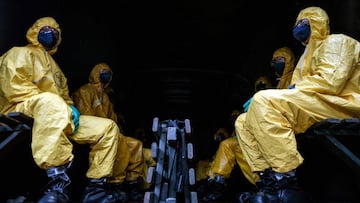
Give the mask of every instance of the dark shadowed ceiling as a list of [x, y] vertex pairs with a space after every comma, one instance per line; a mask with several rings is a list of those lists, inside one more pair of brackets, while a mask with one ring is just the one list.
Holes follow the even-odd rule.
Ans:
[[191, 118], [198, 140], [209, 140], [216, 128], [225, 123], [228, 115], [233, 108], [241, 109], [242, 103], [250, 97], [253, 91], [253, 82], [261, 74], [269, 74], [269, 62], [274, 50], [282, 46], [288, 46], [293, 49], [298, 58], [304, 47], [293, 39], [291, 32], [298, 10], [310, 5], [321, 6], [329, 13], [332, 33], [342, 32], [360, 40], [360, 5], [357, 0], [314, 0], [262, 1], [223, 0], [143, 1], [112, 1], [108, 0], [79, 2], [62, 0], [2, 0], [0, 4], [0, 52], [2, 53], [14, 45], [24, 45], [26, 29], [38, 18], [46, 15], [56, 17], [62, 29], [63, 42], [54, 56], [68, 78], [70, 90], [72, 91], [87, 82], [88, 74], [95, 63], [105, 61], [113, 68], [115, 74], [112, 86], [119, 95], [119, 108], [126, 116], [129, 126], [136, 126], [139, 122], [147, 125], [155, 115], [161, 118]]

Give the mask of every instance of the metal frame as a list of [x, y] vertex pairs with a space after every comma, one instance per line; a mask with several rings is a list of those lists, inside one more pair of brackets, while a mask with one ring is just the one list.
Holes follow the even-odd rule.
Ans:
[[166, 120], [159, 122], [159, 120], [156, 116], [153, 120], [153, 124], [152, 129], [154, 133], [157, 133], [158, 143], [152, 143], [152, 156], [157, 162], [156, 168], [150, 166], [147, 179], [147, 182], [154, 184], [154, 190], [146, 193], [145, 192], [144, 203], [174, 203], [181, 199], [186, 203], [197, 203], [197, 193], [190, 191], [190, 185], [195, 185], [195, 173], [194, 169], [188, 166], [188, 160], [193, 159], [193, 149], [192, 144], [188, 142], [188, 138], [191, 132], [190, 121], [186, 119], [182, 121], [178, 120]]

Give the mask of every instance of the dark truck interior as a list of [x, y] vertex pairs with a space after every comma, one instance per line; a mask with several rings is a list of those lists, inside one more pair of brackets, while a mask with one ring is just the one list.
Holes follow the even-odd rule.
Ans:
[[[58, 21], [62, 30], [63, 41], [54, 57], [68, 78], [69, 88], [73, 91], [88, 81], [89, 72], [97, 62], [107, 62], [115, 72], [111, 86], [117, 94], [116, 106], [126, 119], [125, 129], [130, 135], [136, 127], [144, 127], [150, 137], [153, 118], [168, 119], [189, 119], [192, 127], [191, 139], [194, 145], [195, 161], [211, 157], [216, 151], [217, 146], [212, 137], [216, 129], [227, 124], [229, 113], [235, 109], [241, 110], [243, 103], [254, 93], [253, 84], [258, 75], [271, 74], [269, 62], [275, 49], [284, 46], [289, 46], [299, 58], [304, 48], [294, 39], [291, 32], [297, 14], [300, 9], [311, 5], [323, 7], [329, 13], [331, 33], [345, 33], [356, 39], [360, 40], [360, 3], [355, 0], [334, 1], [316, 0], [270, 1], [128, 1], [114, 2], [107, 0], [99, 2], [83, 2], [76, 4], [72, 1], [58, 0], [51, 1], [39, 0], [35, 2], [23, 0], [12, 1], [6, 0], [0, 2], [1, 27], [0, 48], [1, 54], [14, 46], [21, 46], [26, 44], [25, 34], [30, 25], [38, 18], [44, 16], [52, 16]], [[339, 121], [326, 123], [326, 129], [336, 129], [332, 131], [309, 132], [310, 136], [299, 136], [299, 146], [306, 160], [299, 172], [303, 186], [311, 193], [316, 202], [360, 202], [358, 194], [360, 191], [359, 126], [357, 121], [352, 120], [344, 126], [340, 125], [341, 132], [350, 136], [338, 136]], [[23, 120], [17, 115], [1, 115], [1, 148], [0, 152], [1, 164], [1, 184], [0, 201], [4, 203], [8, 199], [22, 195], [33, 196], [46, 184], [46, 175], [33, 164], [30, 148], [30, 137], [31, 121]], [[86, 147], [77, 146], [73, 149], [79, 155], [73, 170], [75, 196], [77, 198], [83, 186], [86, 161]], [[247, 189], [247, 185], [240, 184], [245, 180], [240, 171], [236, 169], [230, 182], [234, 189], [231, 194]], [[8, 142], [11, 134], [15, 141]]]

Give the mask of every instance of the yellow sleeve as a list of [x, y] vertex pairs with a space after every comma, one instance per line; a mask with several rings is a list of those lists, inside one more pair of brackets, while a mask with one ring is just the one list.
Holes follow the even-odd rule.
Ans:
[[0, 81], [2, 81], [0, 92], [10, 103], [19, 103], [32, 96], [39, 94], [41, 91], [33, 82], [33, 65], [34, 67], [33, 59], [31, 51], [25, 48], [14, 47], [6, 53], [1, 57], [0, 76]]
[[90, 85], [86, 84], [73, 93], [72, 97], [75, 105], [78, 110], [79, 110], [80, 114], [84, 115], [99, 116], [97, 115], [96, 115], [95, 108], [92, 107], [92, 101], [93, 101], [91, 88], [87, 87]]
[[338, 95], [343, 89], [348, 80], [351, 76], [356, 66], [354, 66], [354, 58], [357, 58], [355, 49], [357, 42], [350, 38], [340, 34], [338, 35], [332, 35], [328, 37], [318, 49], [314, 53], [312, 60], [310, 69], [309, 74], [302, 77], [302, 81], [296, 83], [296, 89], [306, 89], [315, 91], [320, 93], [334, 95]]

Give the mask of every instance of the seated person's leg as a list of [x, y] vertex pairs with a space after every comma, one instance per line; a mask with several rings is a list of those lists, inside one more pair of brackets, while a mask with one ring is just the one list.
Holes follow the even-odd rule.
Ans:
[[127, 168], [126, 183], [127, 181], [127, 188], [129, 199], [134, 201], [143, 200], [144, 192], [141, 188], [145, 179], [144, 169], [144, 165], [143, 146], [141, 141], [137, 139], [127, 136], [125, 136], [125, 137], [128, 147], [130, 153], [130, 157], [129, 164]]
[[89, 179], [89, 184], [85, 189], [82, 200], [84, 203], [89, 202], [100, 201], [105, 199], [111, 202], [114, 201], [123, 201], [127, 200], [126, 194], [120, 191], [113, 190], [109, 190], [107, 186], [112, 178], [113, 176], [115, 163], [118, 158], [119, 142], [121, 135], [117, 126], [117, 124], [110, 119], [83, 115], [80, 118], [80, 126], [76, 134], [70, 136], [71, 139], [80, 144], [90, 144], [89, 163], [89, 168], [86, 175]]
[[[254, 95], [252, 103], [247, 114], [244, 127], [238, 135], [240, 146], [253, 172], [258, 172], [260, 179], [256, 184], [259, 190], [268, 195], [266, 198], [274, 199], [278, 198], [297, 199], [306, 198], [298, 188], [297, 180], [295, 170], [302, 164], [303, 159], [297, 148], [295, 135], [303, 132], [316, 122], [328, 117], [343, 117], [344, 115], [338, 111], [329, 111], [328, 106], [316, 105], [309, 105], [309, 103], [315, 103], [319, 100], [310, 92], [306, 92], [295, 89], [291, 90], [284, 89], [282, 90], [264, 90], [259, 92]], [[252, 198], [264, 197], [259, 193]], [[270, 187], [276, 193], [267, 191]], [[276, 196], [281, 194], [281, 198]], [[318, 112], [324, 112], [319, 115]]]
[[243, 126], [247, 113], [244, 113], [239, 115], [235, 122], [235, 131], [236, 136], [234, 140], [236, 143], [234, 147], [235, 151], [234, 149], [236, 160], [236, 161], [245, 177], [249, 182], [255, 185], [255, 183], [259, 178], [259, 177], [256, 173], [252, 172], [252, 171], [240, 147], [238, 135], [241, 133], [241, 128], [242, 130]]
[[221, 199], [224, 197], [226, 189], [226, 181], [230, 176], [235, 164], [235, 156], [233, 146], [231, 139], [235, 139], [231, 137], [226, 139], [221, 142], [215, 156], [215, 159], [211, 163], [210, 170], [207, 172], [208, 178], [209, 176], [207, 184], [208, 184], [209, 192], [205, 194], [202, 200], [205, 201], [212, 201]]

